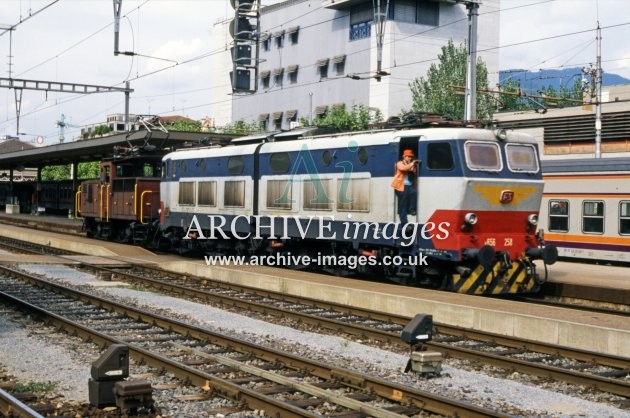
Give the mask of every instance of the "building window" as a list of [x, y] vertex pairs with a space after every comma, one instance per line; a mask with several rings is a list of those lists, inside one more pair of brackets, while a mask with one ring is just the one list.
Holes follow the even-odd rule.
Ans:
[[619, 208], [619, 233], [622, 235], [630, 235], [630, 201], [621, 201]]
[[275, 112], [272, 114], [272, 118], [275, 130], [280, 130], [282, 126], [282, 116], [283, 112]]
[[317, 106], [315, 109], [315, 117], [317, 118], [321, 118], [325, 117], [326, 113], [327, 113], [328, 107], [327, 105], [322, 105], [324, 106]]
[[298, 43], [299, 28], [301, 28], [299, 26], [295, 26], [295, 27], [290, 28], [286, 31], [289, 36], [292, 45], [293, 44], [294, 45]]
[[259, 39], [262, 47], [263, 51], [268, 52], [270, 49], [270, 37], [269, 33], [264, 33], [262, 34], [261, 34]]
[[569, 204], [567, 200], [549, 200], [549, 231], [560, 232], [568, 232], [569, 228]]
[[420, 1], [417, 5], [417, 14], [416, 23], [429, 26], [439, 26], [439, 2], [427, 1]]
[[284, 43], [284, 38], [285, 32], [286, 31], [282, 30], [274, 33], [273, 36], [275, 39], [275, 41], [277, 48], [282, 48]]
[[268, 89], [269, 87], [270, 74], [271, 72], [267, 70], [260, 72], [260, 75], [262, 87], [264, 89]]
[[324, 79], [328, 77], [328, 66], [329, 60], [328, 58], [324, 58], [317, 61], [316, 66], [317, 64], [319, 75], [320, 75], [320, 79]]
[[291, 125], [291, 122], [296, 122], [297, 120], [297, 109], [292, 109], [294, 110], [288, 110], [285, 112], [285, 116], [288, 123], [289, 121], [289, 125]]
[[583, 201], [582, 226], [583, 233], [603, 234], [604, 230], [604, 201]]
[[262, 113], [264, 114], [260, 114], [258, 118], [259, 124], [261, 130], [266, 131], [268, 127], [268, 125], [269, 113]]
[[361, 39], [370, 38], [371, 34], [371, 21], [367, 21], [369, 22], [364, 22], [352, 25], [351, 24], [350, 31], [350, 41], [353, 41]]
[[282, 68], [277, 68], [273, 70], [274, 80], [274, 84], [278, 86], [282, 86], [282, 82], [283, 78], [284, 68], [280, 67]]
[[346, 55], [344, 54], [342, 55], [338, 55], [333, 57], [332, 62], [335, 68], [336, 72], [338, 76], [344, 75], [345, 71], [345, 65]]
[[400, 22], [413, 23], [430, 26], [439, 26], [439, 2], [423, 0], [396, 0], [390, 3], [388, 18]]
[[297, 83], [298, 67], [298, 65], [289, 65], [287, 68], [287, 72], [290, 83], [293, 84]]

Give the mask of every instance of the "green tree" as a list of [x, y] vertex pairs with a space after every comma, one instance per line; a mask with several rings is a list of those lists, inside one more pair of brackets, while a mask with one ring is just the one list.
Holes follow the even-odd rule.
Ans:
[[[465, 86], [466, 74], [467, 47], [465, 42], [456, 47], [451, 39], [446, 46], [442, 47], [441, 52], [438, 56], [439, 64], [432, 63], [425, 77], [420, 76], [410, 83], [413, 103], [412, 112], [434, 112], [460, 120], [464, 118], [464, 97], [461, 93], [461, 88], [457, 89], [453, 86]], [[493, 112], [494, 100], [487, 94], [477, 93], [477, 119], [490, 118]], [[477, 89], [487, 89], [488, 85], [487, 78], [487, 67], [480, 57], [476, 62], [477, 78]]]
[[350, 111], [347, 110], [345, 105], [334, 106], [328, 111], [324, 117], [318, 118], [313, 121], [313, 125], [320, 127], [333, 127], [340, 130], [353, 131], [368, 129], [370, 124], [383, 121], [382, 113], [378, 109], [373, 111], [368, 107], [362, 104], [358, 105], [353, 105]]
[[174, 131], [195, 132], [201, 132], [202, 125], [201, 122], [195, 121], [186, 121], [183, 120], [168, 124], [165, 124], [164, 127], [169, 131]]
[[91, 134], [91, 138], [93, 138], [97, 136], [102, 136], [112, 131], [112, 129], [107, 125], [103, 124], [103, 125], [96, 126], [93, 130]]
[[261, 125], [257, 122], [246, 122], [243, 120], [238, 120], [238, 121], [228, 124], [223, 127], [223, 133], [230, 134], [238, 134], [247, 135], [252, 133], [261, 131]]
[[[70, 180], [71, 167], [70, 163], [65, 165], [47, 166], [42, 168], [41, 174], [42, 180], [46, 181], [51, 180]], [[77, 170], [78, 172], [77, 179], [90, 179], [99, 177], [100, 170], [100, 166], [99, 162], [87, 162], [83, 163], [79, 163]]]

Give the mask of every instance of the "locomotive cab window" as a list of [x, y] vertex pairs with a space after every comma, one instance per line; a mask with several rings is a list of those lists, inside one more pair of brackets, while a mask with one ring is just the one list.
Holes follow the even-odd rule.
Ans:
[[506, 147], [507, 164], [510, 171], [515, 172], [522, 172], [535, 173], [539, 171], [538, 162], [536, 156], [536, 151], [534, 146], [529, 144], [507, 144]]
[[583, 233], [603, 234], [604, 230], [604, 201], [583, 201], [582, 226]]
[[238, 156], [233, 156], [229, 157], [228, 162], [228, 173], [232, 175], [240, 175], [243, 173], [244, 169], [244, 160], [243, 156], [237, 155]]
[[470, 141], [465, 143], [465, 152], [468, 168], [475, 171], [495, 171], [497, 172], [502, 170], [502, 161], [498, 144], [490, 142], [476, 142]]
[[446, 142], [441, 143], [437, 142], [427, 144], [427, 167], [432, 170], [449, 170], [453, 169], [454, 165], [452, 150], [450, 144]]
[[560, 232], [568, 232], [569, 228], [569, 206], [568, 201], [564, 200], [549, 200], [549, 231]]
[[630, 235], [630, 201], [621, 201], [619, 205], [619, 233], [622, 235]]

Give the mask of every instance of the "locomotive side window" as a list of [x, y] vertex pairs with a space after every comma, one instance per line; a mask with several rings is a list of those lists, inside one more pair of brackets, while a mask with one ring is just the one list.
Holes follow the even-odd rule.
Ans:
[[471, 142], [473, 141], [465, 143], [465, 153], [468, 167], [472, 170], [479, 171], [501, 171], [502, 167], [502, 162], [498, 144], [489, 142]]
[[266, 185], [267, 187], [266, 206], [270, 209], [281, 209], [290, 210], [292, 205], [292, 182], [289, 180], [268, 180]]
[[270, 155], [269, 164], [270, 164], [271, 172], [274, 174], [283, 174], [288, 172], [290, 167], [291, 160], [290, 159], [289, 153], [285, 152], [277, 152], [279, 153], [274, 153]]
[[569, 228], [569, 206], [568, 201], [564, 200], [549, 200], [549, 231], [562, 232], [568, 232]]
[[620, 201], [619, 208], [619, 233], [622, 235], [630, 235], [630, 201]]
[[527, 144], [507, 144], [506, 146], [507, 164], [510, 171], [517, 172], [524, 172], [535, 173], [539, 171], [538, 162], [536, 156], [536, 151], [533, 145]]
[[604, 201], [583, 201], [582, 226], [583, 233], [593, 233], [602, 234], [604, 231]]
[[367, 163], [368, 159], [368, 153], [367, 151], [364, 147], [360, 147], [357, 153], [358, 160], [361, 165], [365, 165]]
[[436, 142], [427, 144], [427, 168], [434, 170], [453, 170], [454, 164], [451, 146], [450, 144], [445, 142], [443, 143]]
[[195, 182], [179, 182], [179, 188], [178, 203], [181, 205], [195, 205]]
[[224, 184], [224, 207], [245, 207], [245, 181], [226, 181]]
[[242, 156], [232, 156], [228, 158], [228, 173], [232, 175], [239, 175], [243, 173], [244, 169], [244, 160]]
[[324, 164], [326, 167], [330, 165], [332, 161], [332, 155], [330, 151], [329, 150], [325, 150], [322, 155], [322, 160]]
[[168, 177], [169, 174], [168, 171], [169, 166], [168, 161], [162, 163], [162, 176], [163, 178]]
[[200, 181], [198, 184], [198, 194], [197, 199], [198, 205], [209, 206], [216, 206], [216, 181]]
[[332, 180], [328, 179], [318, 179], [314, 180], [303, 180], [303, 210], [332, 210]]
[[337, 200], [337, 210], [342, 211], [364, 211], [366, 212], [370, 210], [370, 179], [366, 178], [359, 179], [339, 179], [337, 186], [338, 193]]

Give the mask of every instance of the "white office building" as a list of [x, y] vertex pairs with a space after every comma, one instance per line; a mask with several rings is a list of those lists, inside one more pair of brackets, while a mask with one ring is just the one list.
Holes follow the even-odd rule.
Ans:
[[[438, 54], [451, 38], [457, 46], [467, 39], [468, 29], [467, 9], [463, 3], [450, 0], [389, 0], [389, 8], [383, 33], [381, 69], [389, 74], [381, 77], [380, 82], [375, 78], [377, 67], [377, 32], [371, 0], [289, 0], [261, 9], [260, 56], [257, 91], [252, 94], [232, 94], [229, 74], [232, 68], [230, 49], [232, 39], [228, 32], [229, 20], [215, 24], [213, 32], [213, 50], [224, 51], [213, 58], [213, 114], [219, 126], [238, 120], [264, 122], [268, 130], [287, 129], [302, 118], [309, 120], [322, 115], [333, 106], [343, 103], [348, 108], [360, 104], [381, 112], [385, 118], [397, 115], [403, 110], [411, 108], [412, 100], [409, 83], [419, 76], [424, 76], [432, 63], [438, 63]], [[499, 9], [501, 0], [484, 0], [479, 7], [477, 48], [486, 64], [489, 72], [489, 84], [495, 84], [498, 78]]]

